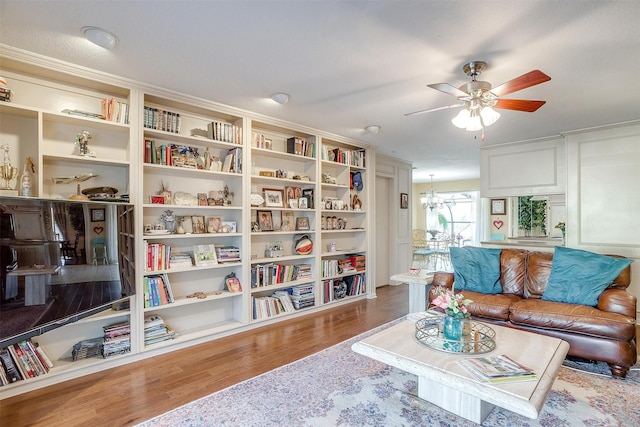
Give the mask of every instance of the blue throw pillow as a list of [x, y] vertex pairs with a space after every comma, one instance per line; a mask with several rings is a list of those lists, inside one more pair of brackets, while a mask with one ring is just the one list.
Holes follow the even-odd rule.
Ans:
[[621, 258], [615, 258], [586, 251], [562, 247], [556, 247], [553, 257], [551, 273], [545, 290], [542, 296], [543, 300], [553, 301], [592, 306], [596, 306], [600, 295], [626, 267], [630, 265], [632, 260]]
[[457, 290], [467, 290], [487, 294], [497, 294], [502, 292], [500, 280], [500, 259], [501, 249], [494, 249], [475, 247], [451, 247], [450, 250], [451, 261], [454, 269], [454, 274], [455, 286]]

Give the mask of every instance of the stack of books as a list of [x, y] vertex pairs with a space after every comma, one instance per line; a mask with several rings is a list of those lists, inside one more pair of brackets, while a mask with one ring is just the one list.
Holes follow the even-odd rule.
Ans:
[[11, 102], [12, 98], [12, 91], [6, 87], [0, 86], [0, 101], [7, 102]]
[[291, 299], [294, 306], [297, 311], [303, 308], [311, 307], [315, 305], [315, 299], [313, 286], [312, 284], [303, 285], [297, 286], [291, 288]]
[[146, 316], [144, 322], [144, 335], [145, 345], [148, 345], [172, 339], [174, 339], [178, 334], [167, 326], [162, 318], [157, 315]]
[[534, 371], [504, 355], [492, 356], [464, 359], [459, 362], [473, 377], [484, 382], [495, 384], [518, 381], [530, 381], [538, 378]]
[[220, 263], [229, 262], [237, 262], [241, 260], [240, 251], [238, 247], [232, 246], [216, 246], [215, 248], [218, 260]]
[[108, 326], [103, 328], [104, 332], [103, 339], [102, 354], [104, 358], [129, 353], [131, 349], [130, 334], [130, 322], [124, 322]]
[[182, 268], [193, 267], [192, 257], [189, 253], [181, 252], [171, 253], [170, 257], [169, 266], [170, 269]]

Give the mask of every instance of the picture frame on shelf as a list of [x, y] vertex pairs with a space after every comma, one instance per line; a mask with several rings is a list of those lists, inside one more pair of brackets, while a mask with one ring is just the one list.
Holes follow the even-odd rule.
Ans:
[[296, 230], [310, 230], [309, 217], [298, 217], [296, 220]]
[[400, 208], [403, 209], [408, 209], [408, 193], [401, 193], [400, 196]]
[[285, 192], [285, 199], [288, 203], [291, 200], [296, 199], [297, 201], [296, 192], [296, 188], [291, 186], [285, 186], [284, 190]]
[[193, 224], [192, 217], [190, 216], [183, 216], [179, 218], [179, 223], [181, 224], [185, 234], [192, 234], [193, 232]]
[[307, 197], [300, 197], [298, 200], [298, 208], [301, 209], [308, 209], [308, 201]]
[[506, 215], [506, 199], [491, 199], [491, 215]]
[[94, 222], [104, 222], [105, 220], [105, 209], [103, 208], [100, 208], [96, 209], [91, 209], [91, 221]]
[[216, 233], [220, 231], [221, 226], [222, 222], [222, 218], [217, 216], [215, 217], [208, 217], [207, 220], [207, 232], [210, 233]]
[[197, 193], [198, 205], [199, 206], [208, 206], [207, 194], [205, 193]]
[[298, 207], [298, 200], [296, 199], [289, 199], [289, 207], [292, 209], [297, 209]]
[[261, 232], [262, 231], [274, 231], [273, 224], [272, 212], [265, 210], [257, 210], [257, 221]]
[[263, 188], [264, 193], [265, 203], [265, 207], [284, 207], [283, 201], [284, 199], [284, 191], [280, 189]]
[[224, 233], [236, 233], [237, 228], [236, 227], [236, 221], [222, 221], [220, 230]]
[[294, 212], [292, 211], [282, 211], [281, 226], [281, 231], [294, 231], [295, 223], [295, 219]]
[[207, 244], [203, 245], [193, 245], [194, 255], [195, 266], [204, 266], [217, 265], [218, 262], [215, 250], [215, 246], [212, 244]]
[[165, 200], [164, 196], [158, 195], [151, 195], [150, 198], [150, 203], [153, 204], [165, 204]]
[[206, 229], [205, 220], [204, 216], [192, 216], [193, 233], [195, 234], [199, 234], [206, 233]]

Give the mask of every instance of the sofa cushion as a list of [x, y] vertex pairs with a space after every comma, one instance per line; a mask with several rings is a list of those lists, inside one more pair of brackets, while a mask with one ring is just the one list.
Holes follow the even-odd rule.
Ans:
[[634, 339], [636, 326], [634, 318], [620, 314], [603, 311], [596, 308], [584, 305], [578, 305], [547, 301], [536, 299], [522, 299], [511, 303], [509, 321], [514, 324], [566, 333], [570, 333], [619, 341], [628, 341]]
[[522, 298], [514, 294], [487, 294], [470, 291], [465, 290], [463, 293], [464, 297], [473, 301], [468, 307], [469, 312], [473, 318], [480, 317], [505, 321], [509, 321], [510, 308], [511, 304], [520, 300]]
[[500, 257], [501, 249], [494, 249], [475, 247], [451, 247], [450, 250], [451, 261], [454, 269], [455, 285], [457, 290], [468, 290], [486, 294], [497, 294], [502, 292], [502, 288], [500, 282]]
[[600, 295], [613, 281], [633, 260], [622, 258], [615, 258], [586, 251], [562, 247], [557, 247], [554, 252], [551, 273], [545, 290], [542, 296], [543, 300], [595, 306]]

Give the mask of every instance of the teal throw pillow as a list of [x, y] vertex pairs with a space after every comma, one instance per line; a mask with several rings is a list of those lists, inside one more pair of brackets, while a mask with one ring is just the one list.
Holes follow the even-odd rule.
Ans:
[[451, 260], [454, 271], [455, 286], [457, 290], [467, 290], [487, 294], [497, 294], [502, 292], [500, 280], [500, 259], [501, 249], [494, 249], [475, 247], [451, 247], [450, 252]]
[[596, 306], [600, 295], [626, 267], [633, 261], [625, 258], [616, 258], [581, 250], [562, 247], [556, 247], [553, 257], [551, 273], [545, 290], [542, 296], [543, 300], [585, 305], [590, 306]]

